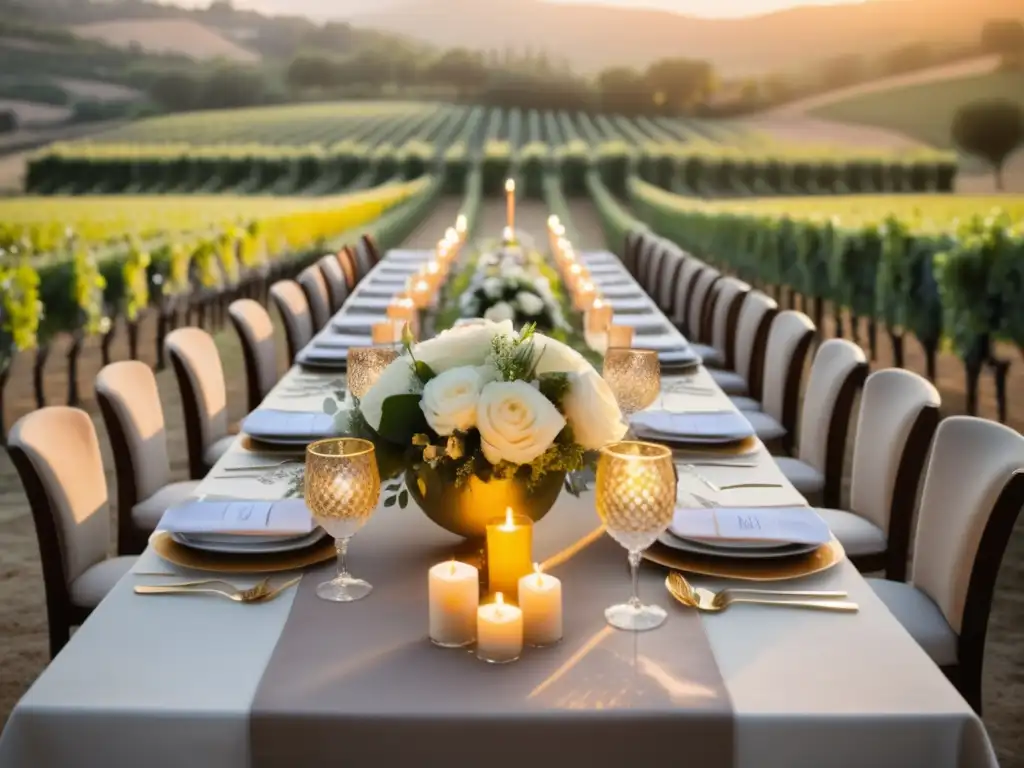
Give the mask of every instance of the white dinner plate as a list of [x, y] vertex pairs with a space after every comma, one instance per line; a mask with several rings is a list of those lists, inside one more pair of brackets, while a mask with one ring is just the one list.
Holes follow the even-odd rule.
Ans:
[[712, 545], [700, 540], [678, 538], [666, 530], [659, 536], [658, 541], [665, 546], [681, 551], [712, 557], [723, 557], [743, 559], [765, 559], [797, 556], [810, 553], [817, 549], [819, 545], [813, 544], [793, 544], [777, 546], [755, 548], [723, 547], [721, 540]]
[[314, 531], [300, 537], [287, 540], [257, 542], [247, 541], [248, 537], [236, 537], [234, 542], [224, 541], [198, 540], [183, 534], [171, 533], [172, 539], [181, 545], [197, 550], [229, 554], [267, 554], [293, 551], [306, 548], [318, 542], [326, 535], [326, 531], [318, 527]]

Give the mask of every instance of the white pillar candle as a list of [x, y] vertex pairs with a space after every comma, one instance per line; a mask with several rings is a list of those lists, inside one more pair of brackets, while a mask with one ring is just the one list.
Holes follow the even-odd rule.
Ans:
[[521, 653], [523, 642], [523, 614], [519, 608], [505, 603], [503, 594], [500, 592], [496, 594], [496, 601], [479, 607], [477, 615], [477, 657], [491, 663], [505, 663], [517, 660]]
[[541, 572], [539, 565], [534, 564], [535, 572], [520, 579], [518, 589], [519, 606], [523, 614], [524, 630], [524, 640], [529, 646], [544, 646], [554, 644], [562, 638], [563, 630], [561, 581], [557, 578]]
[[453, 560], [433, 566], [429, 572], [429, 635], [432, 642], [443, 647], [461, 647], [471, 644], [476, 636], [477, 615], [479, 604], [479, 575], [477, 567]]

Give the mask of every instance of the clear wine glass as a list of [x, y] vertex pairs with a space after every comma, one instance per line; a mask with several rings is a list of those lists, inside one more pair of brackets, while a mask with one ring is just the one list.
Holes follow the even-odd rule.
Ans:
[[641, 631], [656, 628], [666, 619], [666, 612], [660, 607], [641, 603], [638, 593], [639, 568], [642, 551], [654, 543], [658, 536], [667, 529], [673, 517], [676, 498], [676, 478], [671, 450], [665, 446], [650, 443], [623, 441], [601, 448], [596, 477], [596, 508], [609, 535], [627, 549], [632, 579], [632, 595], [628, 602], [612, 606], [604, 612], [609, 624], [622, 630]]
[[353, 577], [347, 570], [346, 557], [349, 541], [369, 519], [378, 506], [380, 491], [380, 480], [373, 443], [366, 440], [353, 438], [333, 438], [312, 443], [307, 447], [305, 473], [305, 501], [317, 523], [335, 539], [337, 554], [337, 572], [336, 577], [317, 586], [317, 595], [324, 600], [346, 602], [358, 600], [366, 596], [373, 588], [367, 581]]
[[655, 403], [660, 395], [660, 362], [656, 351], [637, 349], [612, 348], [607, 350], [603, 363], [602, 376], [608, 384], [616, 398], [623, 415], [627, 419], [635, 413]]

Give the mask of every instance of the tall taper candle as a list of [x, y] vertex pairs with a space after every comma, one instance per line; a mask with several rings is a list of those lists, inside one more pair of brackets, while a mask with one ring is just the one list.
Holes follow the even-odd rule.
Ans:
[[507, 226], [512, 232], [514, 238], [515, 226], [515, 189], [516, 187], [514, 179], [507, 179], [505, 186], [507, 201]]

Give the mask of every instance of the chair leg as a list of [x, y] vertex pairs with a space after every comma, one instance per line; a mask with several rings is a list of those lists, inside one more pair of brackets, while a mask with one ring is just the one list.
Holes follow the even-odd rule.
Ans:
[[51, 617], [49, 620], [49, 631], [50, 653], [51, 661], [68, 642], [70, 638], [70, 625], [65, 621], [59, 620], [55, 620]]

